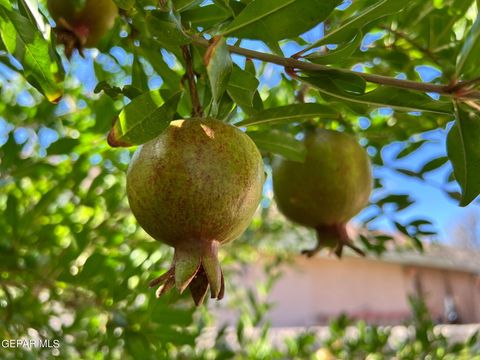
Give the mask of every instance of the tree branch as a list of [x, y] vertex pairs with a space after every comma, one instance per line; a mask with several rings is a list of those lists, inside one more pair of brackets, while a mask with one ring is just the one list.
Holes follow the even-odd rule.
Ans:
[[[471, 91], [464, 93], [458, 94], [454, 91], [456, 86], [463, 87], [461, 82], [454, 86], [450, 84], [446, 85], [419, 82], [408, 80], [403, 80], [385, 76], [358, 72], [354, 71], [301, 61], [293, 58], [287, 58], [267, 53], [260, 52], [235, 46], [228, 46], [229, 51], [236, 54], [283, 66], [288, 69], [298, 69], [313, 72], [329, 71], [334, 70], [356, 75], [368, 82], [383, 85], [387, 85], [395, 87], [414, 90], [424, 92], [429, 92], [438, 93], [442, 95], [465, 99], [476, 100], [480, 100], [480, 91]], [[205, 47], [209, 47], [209, 40], [197, 37], [192, 40], [194, 44]]]
[[189, 45], [181, 45], [182, 52], [186, 65], [186, 73], [185, 75], [188, 81], [192, 106], [192, 116], [197, 117], [203, 117], [203, 112], [202, 107], [199, 99], [197, 90], [195, 73], [193, 69], [193, 65], [192, 58], [190, 50]]
[[469, 80], [462, 81], [452, 86], [452, 89], [455, 91], [466, 88], [468, 88], [472, 87], [472, 88], [477, 85], [480, 84], [480, 77], [476, 77], [476, 78]]

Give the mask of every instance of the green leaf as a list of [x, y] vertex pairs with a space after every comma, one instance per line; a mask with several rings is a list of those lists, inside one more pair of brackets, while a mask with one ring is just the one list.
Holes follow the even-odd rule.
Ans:
[[108, 136], [108, 143], [113, 147], [126, 147], [134, 145], [140, 145], [153, 139], [163, 132], [168, 126], [174, 115], [182, 93], [178, 92], [164, 102], [158, 91], [151, 91], [137, 97], [122, 110], [115, 122]]
[[306, 58], [313, 63], [326, 65], [331, 64], [341, 64], [342, 62], [349, 61], [351, 56], [355, 51], [359, 49], [361, 42], [363, 38], [363, 35], [360, 31], [351, 41], [345, 44], [334, 51], [330, 51], [325, 54], [318, 52], [313, 53], [305, 57]]
[[45, 95], [50, 102], [54, 103], [58, 103], [63, 95], [63, 91], [58, 84], [62, 72], [55, 60], [51, 58], [49, 44], [43, 37], [39, 30], [26, 18], [14, 11], [9, 11], [0, 6], [0, 34], [3, 42], [7, 50], [22, 64], [25, 78], [38, 90]]
[[460, 206], [466, 206], [472, 202], [480, 193], [480, 148], [478, 145], [478, 139], [480, 139], [480, 117], [471, 111], [468, 111], [459, 106], [455, 106], [456, 112], [456, 121], [454, 125], [450, 130], [447, 139], [447, 150], [448, 156], [453, 166], [455, 178], [462, 189], [462, 194]]
[[139, 49], [139, 54], [143, 56], [148, 61], [164, 82], [170, 89], [179, 90], [181, 81], [181, 76], [171, 69], [164, 60], [161, 52], [160, 51], [160, 45], [156, 41], [152, 40], [144, 40], [141, 47]]
[[172, 0], [173, 6], [176, 11], [181, 12], [186, 10], [197, 5], [199, 5], [204, 1], [202, 0]]
[[252, 0], [245, 8], [227, 27], [223, 29], [223, 34], [240, 38], [258, 39], [268, 41], [278, 41], [287, 38], [291, 38], [300, 35], [325, 20], [335, 7], [341, 3], [342, 0]]
[[253, 107], [253, 99], [258, 86], [259, 82], [255, 76], [248, 72], [235, 65], [232, 71], [227, 88], [228, 93], [233, 100], [241, 107]]
[[461, 50], [457, 58], [456, 73], [458, 78], [462, 77], [468, 80], [476, 77], [480, 75], [480, 72], [478, 64], [478, 59], [480, 55], [480, 16], [477, 17], [473, 25], [470, 29], [465, 37], [465, 40]]
[[112, 86], [105, 81], [100, 81], [96, 86], [93, 93], [99, 93], [103, 91], [110, 97], [113, 99], [116, 99], [123, 95], [131, 99], [135, 98], [135, 97], [139, 96], [145, 92], [131, 85], [127, 85], [122, 89], [116, 86]]
[[260, 149], [280, 155], [289, 160], [301, 162], [305, 161], [306, 151], [304, 143], [295, 139], [291, 134], [275, 130], [270, 131], [249, 131], [247, 133]]
[[[322, 77], [327, 77], [337, 87], [348, 93], [357, 95], [361, 95], [365, 93], [366, 85], [366, 81], [361, 77], [355, 73], [345, 72], [337, 70], [324, 70], [321, 74]], [[315, 77], [318, 75], [315, 73], [306, 73], [310, 76]]]
[[4, 7], [4, 8], [8, 10], [12, 10], [12, 5], [10, 1], [8, 0], [0, 0], [0, 5]]
[[119, 97], [123, 92], [121, 88], [114, 86], [112, 86], [105, 81], [100, 81], [96, 86], [93, 92], [97, 94], [103, 91], [109, 96], [114, 99]]
[[345, 89], [339, 87], [339, 82], [334, 83], [330, 77], [319, 72], [315, 77], [300, 77], [301, 80], [317, 88], [322, 93], [342, 100], [348, 103], [349, 102], [365, 104], [377, 107], [391, 107], [399, 110], [408, 111], [420, 111], [447, 114], [453, 114], [453, 108], [450, 102], [438, 101], [434, 100], [426, 95], [412, 91], [385, 85], [380, 86], [373, 90], [364, 94], [356, 94], [349, 92]]
[[28, 18], [32, 24], [34, 24], [37, 28], [39, 30], [44, 34], [46, 28], [45, 19], [39, 11], [38, 0], [19, 0], [19, 3], [18, 3], [21, 14]]
[[398, 231], [399, 231], [403, 234], [409, 237], [411, 236], [406, 227], [399, 223], [395, 221], [393, 222]]
[[336, 44], [348, 42], [355, 37], [364, 26], [375, 20], [385, 16], [397, 13], [406, 7], [410, 2], [410, 0], [401, 1], [397, 0], [381, 0], [364, 9], [364, 10], [359, 13], [354, 15], [343, 24], [336, 28], [330, 33], [325, 36], [321, 39], [310, 46], [306, 49], [311, 49], [322, 45], [331, 44]]
[[5, 215], [7, 222], [11, 227], [12, 228], [12, 232], [14, 233], [18, 230], [19, 216], [19, 210], [18, 198], [12, 193], [10, 193], [7, 199], [7, 201]]
[[185, 34], [179, 21], [172, 12], [152, 11], [146, 19], [148, 31], [154, 36], [159, 43], [165, 46], [178, 46], [185, 45], [191, 42], [191, 39]]
[[135, 332], [128, 330], [125, 336], [125, 347], [128, 353], [135, 359], [152, 359], [151, 355], [150, 344], [148, 340], [144, 334], [139, 332]]
[[226, 20], [231, 17], [231, 13], [222, 8], [212, 4], [213, 5], [209, 5], [201, 7], [196, 7], [183, 13], [182, 14], [182, 22], [187, 23], [194, 27], [202, 27], [203, 29], [207, 29], [213, 26]]
[[413, 143], [408, 143], [407, 146], [396, 155], [396, 159], [401, 159], [405, 157], [410, 155], [421, 147], [426, 141], [427, 140], [420, 140], [420, 141]]
[[424, 164], [422, 168], [419, 172], [421, 174], [427, 173], [429, 172], [437, 169], [444, 165], [448, 160], [448, 158], [443, 156], [441, 157], [435, 158], [431, 160]]
[[149, 89], [148, 83], [148, 79], [144, 71], [143, 65], [142, 65], [138, 56], [134, 56], [132, 67], [132, 87], [133, 87], [142, 91], [143, 92], [148, 91]]
[[322, 116], [334, 116], [338, 113], [329, 106], [313, 103], [306, 103], [302, 104], [295, 104], [267, 109], [259, 112], [248, 119], [235, 124], [238, 126], [250, 126], [264, 124], [271, 124], [302, 121]]
[[69, 138], [62, 138], [50, 145], [47, 150], [48, 155], [50, 155], [69, 154], [76, 146], [80, 144], [80, 140], [79, 139]]
[[222, 97], [227, 88], [230, 76], [232, 72], [233, 64], [231, 58], [225, 39], [222, 37], [216, 37], [206, 52], [204, 59], [212, 92], [212, 106], [211, 115], [215, 117], [218, 112], [218, 103]]

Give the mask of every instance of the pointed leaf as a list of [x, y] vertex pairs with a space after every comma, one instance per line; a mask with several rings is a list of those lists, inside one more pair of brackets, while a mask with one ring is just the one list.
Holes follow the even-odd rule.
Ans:
[[40, 31], [25, 17], [14, 11], [10, 11], [0, 5], [0, 36], [7, 50], [22, 64], [25, 77], [35, 88], [45, 95], [50, 102], [57, 103], [63, 95], [63, 91], [57, 83], [61, 80], [62, 72], [57, 63], [52, 57], [50, 51], [49, 42], [44, 39]]
[[134, 56], [134, 58], [132, 66], [132, 87], [133, 87], [142, 91], [140, 92], [144, 92], [149, 90], [148, 83], [148, 79], [144, 71], [143, 65], [142, 65], [138, 56]]
[[377, 107], [391, 107], [399, 110], [408, 111], [421, 111], [445, 114], [453, 114], [453, 108], [450, 102], [438, 101], [434, 100], [426, 95], [412, 91], [385, 85], [380, 86], [374, 90], [363, 94], [354, 94], [339, 87], [340, 83], [334, 83], [331, 78], [320, 73], [312, 77], [302, 77], [301, 80], [306, 82], [315, 87], [322, 93], [342, 100], [348, 103], [349, 102], [365, 104]]
[[18, 3], [21, 14], [28, 18], [32, 24], [34, 24], [44, 35], [46, 30], [46, 20], [40, 12], [39, 7], [38, 0], [19, 0], [19, 3]]
[[335, 8], [342, 0], [255, 0], [248, 4], [242, 12], [223, 30], [222, 34], [240, 38], [258, 39], [268, 41], [276, 41], [297, 36], [312, 28], [323, 21]]
[[191, 7], [201, 4], [204, 1], [202, 0], [172, 0], [173, 6], [176, 11], [181, 12]]
[[152, 11], [146, 19], [146, 23], [149, 31], [156, 39], [160, 43], [165, 46], [176, 46], [185, 45], [191, 42], [191, 40], [184, 32], [180, 22], [172, 12]]
[[209, 5], [201, 7], [196, 7], [190, 10], [185, 11], [182, 15], [182, 21], [185, 23], [189, 23], [193, 27], [201, 27], [207, 29], [224, 21], [228, 19], [232, 14], [224, 9], [212, 4], [213, 5]]
[[359, 31], [366, 25], [371, 22], [382, 17], [396, 13], [404, 9], [409, 4], [411, 0], [400, 1], [396, 0], [380, 0], [365, 9], [359, 13], [355, 14], [341, 25], [318, 41], [307, 48], [310, 49], [323, 45], [344, 43], [349, 41], [354, 38]]
[[228, 50], [226, 42], [223, 37], [215, 37], [212, 43], [205, 54], [204, 60], [208, 75], [213, 97], [212, 102], [212, 108], [211, 115], [215, 117], [218, 112], [218, 102], [222, 97], [227, 87], [230, 76], [232, 71], [233, 65], [230, 54]]
[[322, 116], [334, 116], [338, 113], [332, 108], [325, 105], [313, 103], [306, 103], [302, 104], [296, 104], [272, 108], [264, 110], [247, 119], [236, 124], [236, 126], [250, 126], [264, 124], [272, 124], [288, 122], [299, 122], [313, 118], [316, 118]]
[[474, 200], [480, 193], [480, 148], [478, 145], [478, 139], [480, 139], [480, 117], [472, 112], [464, 109], [456, 105], [456, 121], [453, 127], [451, 128], [447, 138], [447, 150], [448, 156], [453, 166], [455, 178], [462, 190], [462, 197], [460, 202], [460, 206], [466, 206]]
[[341, 46], [337, 49], [329, 52], [325, 54], [321, 54], [316, 52], [305, 57], [313, 63], [326, 65], [331, 64], [338, 64], [350, 60], [351, 55], [357, 50], [359, 49], [361, 42], [363, 38], [363, 35], [360, 31], [351, 41]]
[[301, 162], [305, 161], [306, 149], [303, 142], [297, 140], [291, 135], [287, 133], [273, 130], [268, 132], [260, 131], [251, 131], [247, 133], [260, 149], [280, 155], [289, 160]]
[[253, 107], [253, 99], [258, 86], [259, 82], [255, 76], [248, 72], [235, 65], [231, 74], [227, 88], [228, 93], [233, 100], [241, 107]]
[[122, 110], [115, 122], [109, 134], [108, 139], [109, 144], [113, 147], [126, 147], [134, 145], [140, 145], [155, 138], [166, 129], [173, 118], [178, 103], [182, 93], [178, 92], [164, 102], [158, 91], [151, 91], [137, 97]]
[[480, 55], [480, 16], [477, 16], [477, 18], [465, 37], [464, 43], [462, 48], [458, 56], [456, 68], [457, 78], [462, 76], [468, 80], [469, 79], [474, 78], [480, 75], [480, 72], [478, 64], [478, 59]]
[[169, 67], [165, 61], [161, 52], [159, 43], [153, 40], [145, 40], [142, 42], [143, 46], [139, 47], [139, 54], [143, 56], [147, 60], [162, 79], [165, 84], [171, 89], [176, 90], [180, 89], [181, 80], [181, 76]]

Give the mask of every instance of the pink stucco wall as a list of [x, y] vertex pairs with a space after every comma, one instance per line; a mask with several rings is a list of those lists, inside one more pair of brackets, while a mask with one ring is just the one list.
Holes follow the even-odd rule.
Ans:
[[[277, 305], [270, 314], [275, 325], [281, 326], [304, 325], [312, 325], [325, 323], [330, 317], [339, 315], [344, 312], [358, 318], [375, 318], [379, 322], [386, 322], [390, 319], [404, 318], [408, 316], [409, 310], [407, 300], [405, 295], [407, 286], [400, 266], [396, 265], [351, 258], [342, 260], [318, 258], [310, 259], [299, 257], [293, 266], [285, 267], [283, 276], [274, 287], [270, 297]], [[294, 303], [296, 308], [291, 308]]]
[[[444, 297], [451, 292], [461, 320], [465, 323], [480, 322], [480, 280], [472, 273], [407, 265], [375, 260], [349, 257], [342, 259], [318, 257], [309, 259], [299, 256], [294, 258], [294, 263], [282, 266], [282, 275], [267, 298], [275, 304], [269, 316], [273, 326], [306, 326], [327, 324], [328, 320], [344, 312], [352, 317], [379, 324], [400, 324], [411, 315], [407, 295], [413, 294], [420, 288], [435, 319], [441, 319], [444, 314]], [[244, 284], [251, 287], [262, 277], [262, 266], [258, 264], [249, 268], [239, 276]], [[234, 320], [234, 315], [225, 310], [220, 311], [222, 320]]]

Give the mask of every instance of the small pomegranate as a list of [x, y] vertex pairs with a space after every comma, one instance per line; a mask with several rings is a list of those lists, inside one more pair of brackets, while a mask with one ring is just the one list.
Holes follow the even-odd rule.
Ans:
[[150, 287], [161, 285], [157, 291], [157, 297], [175, 286], [181, 293], [188, 287], [196, 304], [201, 304], [210, 285], [211, 298], [222, 299], [224, 292], [224, 280], [217, 256], [218, 247], [239, 237], [248, 226], [261, 198], [263, 183], [265, 179], [261, 155], [252, 140], [237, 128], [214, 119], [191, 119], [173, 121], [163, 134], [136, 150], [127, 172], [127, 195], [132, 212], [143, 229], [155, 239], [174, 247], [175, 251], [172, 266], [165, 274], [152, 281]]
[[318, 244], [314, 249], [302, 251], [308, 256], [312, 256], [321, 249], [325, 247], [333, 249], [337, 256], [341, 257], [343, 246], [348, 246], [363, 256], [363, 252], [354, 245], [347, 235], [346, 224], [349, 220], [367, 205], [372, 188], [372, 177], [369, 157], [366, 152], [353, 137], [341, 132], [318, 129], [313, 132], [306, 134], [304, 141], [307, 150], [306, 159], [303, 163], [276, 158], [273, 164], [273, 181], [274, 195], [279, 209], [288, 219], [299, 224], [316, 229]]
[[118, 8], [112, 0], [48, 0], [47, 4], [49, 11], [57, 26], [56, 27], [57, 38], [59, 42], [65, 45], [65, 53], [69, 58], [74, 48], [81, 50], [86, 47], [95, 47], [99, 41], [113, 26], [118, 13]]

